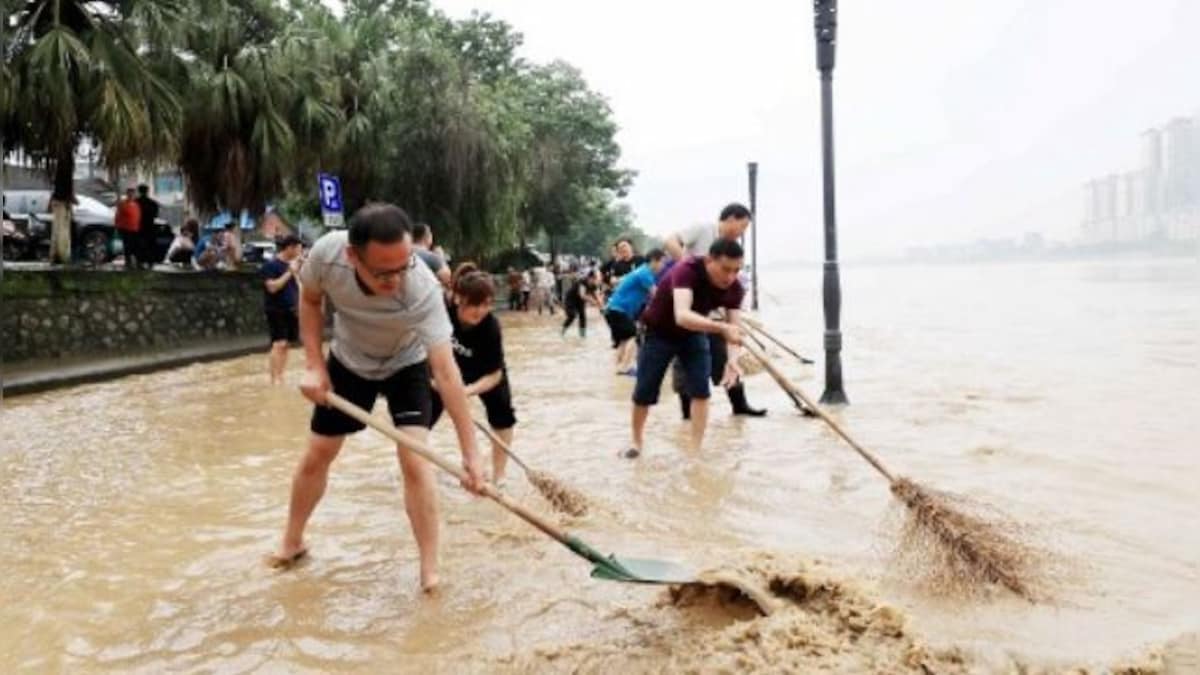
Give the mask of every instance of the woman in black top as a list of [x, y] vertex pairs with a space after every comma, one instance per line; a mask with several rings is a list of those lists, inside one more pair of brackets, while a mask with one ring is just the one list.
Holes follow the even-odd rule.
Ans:
[[578, 318], [579, 324], [579, 333], [581, 338], [586, 338], [586, 305], [590, 302], [603, 311], [604, 304], [598, 294], [601, 278], [599, 270], [592, 268], [570, 286], [563, 300], [566, 317], [561, 329], [561, 334], [565, 337], [567, 331], [571, 324]]
[[[495, 294], [495, 289], [490, 275], [479, 270], [470, 262], [460, 265], [453, 276], [451, 301], [447, 307], [453, 328], [453, 351], [464, 381], [468, 397], [478, 395], [484, 404], [489, 425], [498, 437], [511, 447], [516, 420], [504, 360], [500, 323], [491, 312]], [[504, 479], [507, 460], [507, 454], [493, 443], [492, 456], [493, 482], [499, 483]], [[436, 423], [443, 409], [441, 400], [435, 391], [433, 398], [432, 426]]]

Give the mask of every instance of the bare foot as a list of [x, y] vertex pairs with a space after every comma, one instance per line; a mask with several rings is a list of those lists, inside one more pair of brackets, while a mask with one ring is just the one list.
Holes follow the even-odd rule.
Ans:
[[427, 595], [432, 595], [436, 593], [439, 587], [440, 581], [437, 572], [431, 572], [427, 573], [422, 570], [421, 577], [421, 588], [423, 593]]
[[294, 547], [286, 547], [280, 551], [266, 556], [264, 560], [265, 564], [273, 569], [284, 570], [290, 569], [307, 556], [308, 550], [304, 544]]

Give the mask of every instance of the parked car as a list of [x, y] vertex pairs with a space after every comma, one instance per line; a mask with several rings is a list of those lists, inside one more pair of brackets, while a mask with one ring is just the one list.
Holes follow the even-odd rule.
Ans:
[[[81, 260], [97, 264], [110, 261], [123, 250], [114, 226], [114, 209], [91, 197], [84, 195], [76, 195], [72, 215], [72, 250], [75, 257]], [[11, 190], [4, 193], [5, 209], [15, 219], [26, 218], [29, 224], [27, 234], [37, 242], [38, 248], [48, 256], [53, 218], [50, 208], [51, 190]], [[155, 242], [155, 260], [162, 260], [174, 236], [169, 224], [159, 217], [155, 222], [157, 230]]]
[[261, 263], [274, 258], [276, 251], [276, 246], [274, 241], [266, 240], [248, 241], [243, 242], [242, 251], [242, 261], [249, 263]]

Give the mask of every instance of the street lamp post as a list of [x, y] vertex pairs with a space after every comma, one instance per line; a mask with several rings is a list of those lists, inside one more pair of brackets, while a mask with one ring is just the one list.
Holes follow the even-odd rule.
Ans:
[[758, 296], [760, 266], [757, 256], [757, 246], [756, 248], [758, 225], [756, 215], [757, 166], [757, 162], [748, 162], [749, 196], [752, 227], [750, 231], [751, 257], [753, 263], [751, 280], [752, 288], [752, 309], [757, 311], [759, 307]]
[[826, 376], [825, 388], [820, 400], [823, 404], [847, 404], [848, 400], [843, 387], [841, 360], [842, 339], [840, 328], [841, 293], [837, 258], [834, 161], [833, 139], [832, 75], [835, 65], [837, 18], [837, 0], [814, 0], [814, 20], [817, 60], [821, 83], [824, 235], [825, 255], [823, 274], [823, 293], [825, 328], [824, 339]]

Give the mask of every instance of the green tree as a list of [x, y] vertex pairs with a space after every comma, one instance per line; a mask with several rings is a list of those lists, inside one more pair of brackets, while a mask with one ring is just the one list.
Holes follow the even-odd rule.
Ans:
[[28, 1], [0, 0], [0, 7], [14, 11], [0, 74], [0, 94], [9, 148], [20, 148], [55, 175], [56, 221], [68, 222], [74, 151], [82, 137], [97, 142], [109, 167], [176, 161], [185, 177], [191, 203], [204, 214], [221, 210], [261, 212], [269, 202], [285, 203], [290, 213], [316, 213], [314, 174], [321, 169], [340, 174], [351, 210], [371, 199], [395, 201], [432, 226], [458, 256], [483, 257], [544, 233], [552, 246], [596, 248], [628, 227], [632, 217], [617, 202], [634, 177], [620, 167], [615, 125], [608, 104], [569, 64], [530, 65], [517, 56], [523, 39], [509, 24], [482, 13], [457, 21], [432, 8], [427, 0], [346, 0], [339, 16], [318, 0], [196, 0]]
[[180, 107], [175, 91], [148, 66], [144, 56], [172, 40], [166, 28], [179, 18], [183, 0], [32, 0], [4, 3], [4, 67], [0, 74], [5, 150], [20, 149], [51, 176], [53, 217], [51, 261], [65, 263], [71, 260], [71, 216], [74, 193], [75, 152], [83, 138], [92, 138], [101, 148], [100, 161], [109, 168], [152, 163], [175, 155], [178, 142]]
[[[403, 205], [414, 217], [433, 223], [440, 239], [462, 255], [476, 256], [512, 241], [522, 180], [518, 174], [519, 158], [528, 146], [529, 129], [522, 116], [523, 109], [504, 87], [515, 70], [513, 52], [520, 39], [504, 23], [477, 16], [461, 25], [430, 9], [425, 3], [357, 0], [348, 3], [340, 21], [324, 8], [294, 1], [290, 9], [299, 24], [322, 35], [319, 48], [309, 59], [321, 62], [335, 83], [333, 99], [343, 121], [330, 149], [321, 159], [321, 167], [341, 175], [347, 207], [353, 209], [369, 199], [389, 200]], [[312, 188], [302, 180], [293, 187], [299, 194], [312, 195]]]
[[232, 2], [224, 0], [197, 3], [188, 38], [189, 52], [194, 56], [186, 85], [180, 166], [186, 178], [191, 201], [204, 214], [224, 210], [261, 213], [269, 201], [282, 196], [289, 181], [315, 166], [323, 148], [329, 147], [342, 118], [331, 100], [333, 94], [321, 62], [309, 58], [319, 43], [318, 35], [301, 27], [291, 31], [285, 25], [282, 10], [270, 3]]
[[535, 66], [528, 71], [524, 102], [534, 140], [527, 158], [528, 187], [522, 213], [524, 230], [528, 236], [543, 231], [550, 239], [552, 255], [557, 256], [559, 242], [576, 235], [604, 239], [612, 232], [587, 233], [616, 213], [601, 214], [612, 207], [611, 195], [623, 196], [632, 182], [634, 173], [618, 168], [620, 150], [615, 138], [617, 128], [606, 99], [589, 89], [580, 72], [565, 62], [558, 61], [546, 66]]
[[578, 219], [555, 244], [561, 252], [605, 258], [609, 255], [611, 246], [621, 237], [631, 237], [636, 231], [632, 209], [627, 204], [615, 202], [611, 193], [601, 190], [592, 190], [573, 217]]
[[388, 70], [391, 118], [386, 127], [386, 146], [376, 150], [384, 156], [383, 174], [388, 190], [383, 194], [408, 207], [414, 216], [434, 224], [444, 241], [462, 254], [474, 256], [512, 240], [516, 213], [515, 192], [518, 188], [516, 161], [528, 132], [510, 102], [470, 69], [469, 62], [419, 22], [403, 24], [405, 32]]

